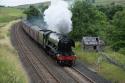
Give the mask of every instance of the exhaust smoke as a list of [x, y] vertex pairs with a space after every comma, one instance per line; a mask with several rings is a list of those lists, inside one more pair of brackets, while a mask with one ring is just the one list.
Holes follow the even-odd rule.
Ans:
[[46, 9], [44, 13], [45, 17], [44, 15], [44, 20], [46, 23], [48, 27], [47, 29], [60, 33], [65, 34], [69, 33], [72, 29], [72, 24], [71, 17], [72, 19], [72, 14], [70, 10], [67, 8], [69, 7], [67, 2], [62, 0], [51, 0], [51, 4], [48, 9]]

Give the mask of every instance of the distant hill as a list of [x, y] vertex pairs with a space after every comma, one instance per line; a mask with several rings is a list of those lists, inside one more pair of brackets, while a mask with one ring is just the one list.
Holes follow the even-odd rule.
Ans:
[[121, 5], [125, 6], [125, 0], [83, 0], [91, 3], [92, 3], [96, 5], [105, 5], [113, 3], [117, 5]]
[[50, 1], [46, 1], [48, 2], [44, 2], [32, 4], [28, 4], [17, 6], [16, 6], [13, 8], [25, 9], [29, 7], [31, 5], [35, 6], [36, 7], [45, 6], [50, 4]]
[[95, 0], [95, 3], [98, 4], [108, 4], [113, 3], [121, 5], [125, 5], [125, 0]]

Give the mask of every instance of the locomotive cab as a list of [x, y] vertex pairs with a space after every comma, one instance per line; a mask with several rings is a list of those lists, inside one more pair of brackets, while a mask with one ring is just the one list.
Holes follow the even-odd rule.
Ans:
[[72, 66], [75, 62], [76, 57], [73, 51], [72, 52], [72, 47], [75, 47], [75, 45], [74, 41], [66, 36], [63, 35], [60, 39], [59, 43], [58, 44], [58, 48], [57, 61], [59, 64], [65, 65]]

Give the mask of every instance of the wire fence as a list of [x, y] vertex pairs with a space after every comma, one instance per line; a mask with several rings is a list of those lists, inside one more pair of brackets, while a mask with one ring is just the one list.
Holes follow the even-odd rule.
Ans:
[[104, 59], [105, 60], [111, 64], [112, 64], [123, 69], [125, 72], [125, 64], [120, 63], [119, 61], [115, 60], [108, 55], [108, 54], [103, 52], [99, 52], [100, 56], [98, 59], [98, 64]]

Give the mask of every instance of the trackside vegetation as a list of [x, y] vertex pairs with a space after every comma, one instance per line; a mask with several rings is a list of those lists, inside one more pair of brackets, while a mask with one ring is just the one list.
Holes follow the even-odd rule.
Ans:
[[17, 51], [15, 50], [10, 41], [10, 34], [11, 24], [12, 26], [15, 22], [16, 24], [16, 21], [10, 22], [11, 21], [19, 18], [21, 18], [19, 17], [23, 15], [20, 10], [12, 8], [8, 8], [0, 7], [0, 83], [28, 83], [29, 81], [26, 73], [22, 66], [22, 64], [20, 62]]
[[[92, 52], [86, 51], [81, 47], [81, 43], [80, 42], [76, 42], [76, 46], [74, 50], [79, 60], [83, 61], [88, 67], [88, 68], [93, 69], [91, 70], [97, 73], [107, 79], [112, 81], [114, 83], [124, 83], [125, 81], [125, 70], [124, 70], [121, 68], [113, 64], [109, 63], [106, 59], [102, 57], [101, 56], [100, 54], [96, 52]], [[108, 56], [112, 58], [120, 63], [125, 64], [125, 57], [124, 55], [117, 52], [114, 52], [108, 48], [106, 49], [106, 53], [108, 53]], [[101, 58], [101, 61], [100, 59]]]
[[104, 5], [97, 5], [85, 2], [86, 1], [80, 0], [76, 0], [71, 9], [73, 14], [72, 20], [73, 22], [73, 29], [71, 33], [69, 34], [72, 38], [76, 40], [76, 46], [74, 50], [79, 59], [86, 63], [90, 69], [94, 69], [94, 71], [101, 75], [105, 78], [110, 80], [114, 83], [124, 83], [125, 81], [125, 69], [122, 68], [114, 64], [108, 62], [105, 58], [100, 55], [100, 53], [94, 52], [89, 52], [85, 50], [81, 47], [81, 40], [83, 36], [97, 36], [101, 38], [105, 41], [106, 46], [104, 50], [103, 50], [107, 55], [109, 57], [114, 61], [115, 61], [119, 64], [125, 65], [125, 22], [125, 9], [122, 5], [118, 5], [113, 3]]

